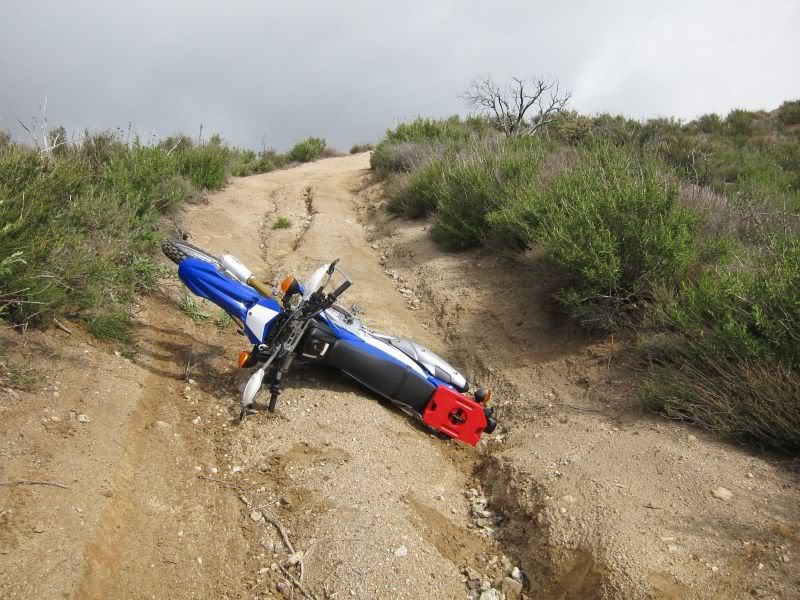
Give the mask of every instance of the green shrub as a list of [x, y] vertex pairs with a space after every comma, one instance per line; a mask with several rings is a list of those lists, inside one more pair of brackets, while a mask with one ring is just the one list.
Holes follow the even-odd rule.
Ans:
[[715, 113], [708, 113], [710, 114], [705, 114], [697, 118], [693, 124], [697, 127], [700, 132], [707, 134], [718, 134], [722, 132], [723, 128], [723, 122], [719, 115]]
[[394, 196], [389, 200], [388, 209], [392, 212], [405, 215], [410, 218], [418, 218], [427, 214], [434, 212], [437, 206], [438, 198], [443, 193], [444, 177], [444, 171], [447, 167], [445, 160], [439, 159], [431, 162], [414, 172], [404, 187]]
[[226, 149], [217, 145], [208, 144], [186, 149], [177, 153], [178, 164], [180, 173], [189, 178], [198, 189], [216, 190], [221, 189], [225, 182], [228, 157]]
[[97, 315], [88, 320], [87, 326], [90, 332], [99, 339], [111, 341], [130, 342], [133, 338], [132, 325], [127, 314], [120, 311], [114, 311]]
[[419, 142], [468, 141], [473, 137], [470, 127], [457, 116], [453, 116], [442, 120], [418, 118], [412, 122], [400, 123], [396, 128], [387, 130], [382, 143], [390, 144], [406, 142]]
[[754, 132], [758, 114], [754, 112], [738, 109], [734, 109], [727, 116], [724, 123], [726, 132], [729, 135], [739, 137], [746, 137], [750, 135]]
[[536, 241], [566, 282], [558, 298], [584, 325], [610, 328], [619, 324], [613, 315], [650, 298], [655, 286], [675, 285], [696, 261], [697, 253], [695, 242], [696, 217], [680, 205], [678, 188], [661, 174], [661, 163], [648, 155], [640, 158], [623, 148], [609, 145], [601, 145], [592, 149], [564, 173], [554, 178], [541, 197]]
[[319, 159], [323, 154], [326, 148], [326, 142], [324, 138], [309, 137], [296, 143], [287, 154], [288, 161], [297, 162], [309, 162]]
[[800, 125], [800, 100], [796, 100], [789, 102], [784, 102], [779, 109], [779, 121], [784, 127], [788, 127], [796, 125]]
[[360, 144], [354, 144], [350, 150], [350, 154], [356, 154], [365, 152], [373, 150], [374, 146], [368, 143], [362, 143]]
[[475, 155], [453, 161], [445, 171], [442, 191], [437, 200], [437, 212], [432, 230], [433, 238], [448, 249], [459, 249], [472, 247], [484, 242], [489, 234], [487, 216], [511, 200], [529, 191], [535, 185], [543, 154], [539, 139], [531, 138], [511, 139], [494, 148], [483, 148]]
[[161, 148], [136, 145], [129, 148], [110, 133], [88, 135], [80, 147], [62, 145], [62, 151], [48, 155], [30, 147], [12, 143], [0, 149], [0, 317], [34, 325], [49, 323], [51, 315], [63, 312], [84, 318], [90, 331], [102, 338], [124, 339], [129, 323], [127, 308], [136, 292], [151, 287], [158, 271], [146, 255], [158, 246], [158, 216], [196, 196], [196, 188], [180, 172], [179, 156]]
[[128, 152], [128, 146], [124, 143], [112, 132], [107, 131], [105, 132], [91, 133], [85, 132], [83, 141], [78, 151], [81, 157], [87, 161], [96, 175], [102, 175], [102, 168], [111, 162], [114, 158], [119, 157]]
[[674, 417], [688, 419], [733, 439], [755, 442], [781, 450], [800, 450], [800, 347], [800, 237], [795, 233], [770, 234], [766, 245], [752, 249], [749, 256], [739, 256], [736, 269], [722, 265], [703, 274], [697, 282], [685, 282], [681, 290], [658, 307], [654, 327], [667, 332], [651, 340], [647, 348], [651, 364], [641, 393], [649, 405]]
[[155, 207], [162, 208], [166, 205], [174, 206], [173, 197], [162, 201], [161, 195], [165, 190], [165, 181], [174, 176], [178, 168], [176, 158], [157, 147], [139, 146], [110, 159], [104, 170], [104, 186], [135, 204], [140, 216]]
[[479, 117], [472, 117], [463, 122], [458, 116], [437, 120], [420, 118], [388, 130], [373, 152], [370, 158], [371, 167], [381, 176], [393, 172], [408, 172], [423, 165], [434, 156], [443, 154], [450, 150], [467, 147], [470, 141], [487, 137], [493, 130], [487, 121]]

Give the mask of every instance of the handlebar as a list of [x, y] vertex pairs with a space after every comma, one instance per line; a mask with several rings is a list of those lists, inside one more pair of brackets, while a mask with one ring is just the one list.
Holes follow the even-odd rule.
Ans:
[[254, 276], [252, 276], [247, 280], [247, 284], [258, 292], [263, 296], [267, 298], [273, 298], [273, 294], [270, 288], [263, 282], [258, 279]]

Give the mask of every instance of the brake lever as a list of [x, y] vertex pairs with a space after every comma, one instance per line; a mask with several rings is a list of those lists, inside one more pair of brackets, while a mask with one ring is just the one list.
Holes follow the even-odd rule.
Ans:
[[341, 258], [337, 258], [331, 263], [330, 264], [327, 273], [329, 276], [334, 274], [335, 268], [340, 259]]

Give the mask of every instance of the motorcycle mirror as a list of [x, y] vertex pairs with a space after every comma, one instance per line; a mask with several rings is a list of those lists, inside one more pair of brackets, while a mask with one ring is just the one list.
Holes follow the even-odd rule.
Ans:
[[336, 258], [329, 266], [327, 272], [328, 275], [332, 275], [334, 272], [336, 266], [340, 259]]

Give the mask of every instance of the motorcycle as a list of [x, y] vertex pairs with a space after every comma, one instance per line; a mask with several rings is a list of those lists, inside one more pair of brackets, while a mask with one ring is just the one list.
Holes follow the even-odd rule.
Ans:
[[[482, 387], [469, 397], [466, 378], [439, 356], [417, 343], [370, 330], [350, 311], [340, 305], [337, 300], [353, 283], [338, 266], [338, 259], [317, 269], [303, 285], [290, 275], [275, 290], [260, 280], [236, 257], [229, 255], [217, 257], [185, 241], [172, 239], [161, 244], [164, 254], [178, 265], [178, 276], [191, 292], [216, 304], [230, 316], [253, 345], [251, 350], [241, 352], [238, 358], [239, 368], [256, 368], [242, 391], [240, 421], [255, 411], [257, 397], [265, 386], [269, 391], [268, 412], [275, 411], [285, 376], [296, 359], [338, 369], [430, 427], [450, 437], [475, 446], [483, 433], [491, 434], [496, 426], [490, 391]], [[328, 292], [335, 277], [338, 285]]]

